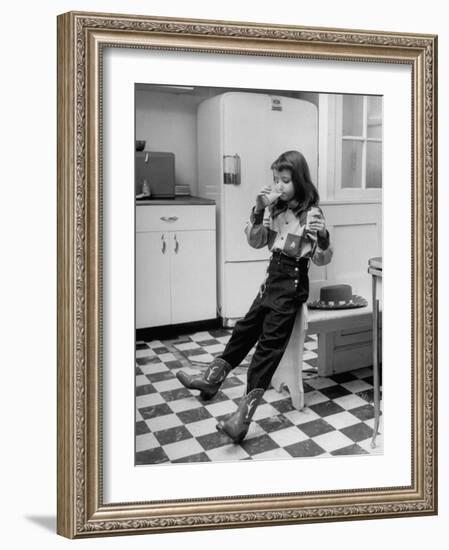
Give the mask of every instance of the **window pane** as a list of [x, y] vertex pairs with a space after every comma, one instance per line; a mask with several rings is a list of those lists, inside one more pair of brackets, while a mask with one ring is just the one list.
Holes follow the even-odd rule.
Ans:
[[341, 184], [342, 188], [361, 188], [362, 170], [362, 142], [350, 140], [342, 140], [342, 180]]
[[367, 142], [367, 161], [366, 184], [367, 188], [382, 188], [382, 144], [378, 142]]
[[367, 134], [368, 138], [376, 138], [381, 139], [382, 135], [382, 97], [368, 97], [367, 114]]
[[363, 96], [351, 95], [343, 95], [343, 136], [363, 136]]

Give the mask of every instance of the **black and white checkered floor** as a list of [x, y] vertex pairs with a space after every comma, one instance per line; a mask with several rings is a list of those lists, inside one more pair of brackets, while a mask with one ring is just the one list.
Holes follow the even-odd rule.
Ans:
[[212, 359], [221, 353], [231, 334], [231, 330], [219, 329], [182, 336], [174, 340], [137, 342], [136, 359], [136, 465], [163, 463], [226, 461], [249, 459], [277, 459], [297, 457], [328, 457], [338, 455], [382, 454], [382, 433], [378, 435], [376, 448], [370, 448], [374, 425], [372, 371], [369, 367], [325, 378], [316, 376], [316, 336], [308, 335], [305, 343], [303, 373], [306, 406], [301, 412], [293, 408], [287, 391], [279, 392], [270, 387], [265, 393], [262, 401], [257, 409], [245, 440], [239, 445], [233, 444], [226, 435], [216, 431], [217, 420], [235, 410], [246, 386], [246, 373], [252, 351], [241, 365], [230, 373], [217, 394], [211, 401], [203, 402], [198, 399], [199, 392], [187, 390], [176, 378], [176, 372], [181, 369], [194, 373], [204, 372]]

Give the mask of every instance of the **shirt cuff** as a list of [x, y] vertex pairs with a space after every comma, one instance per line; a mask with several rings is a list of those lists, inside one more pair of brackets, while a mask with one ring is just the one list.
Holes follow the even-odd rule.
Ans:
[[319, 236], [321, 235], [317, 235], [317, 243], [318, 247], [322, 250], [326, 250], [329, 246], [330, 242], [330, 238], [328, 230], [326, 230], [326, 236], [324, 237]]
[[264, 210], [257, 212], [256, 211], [254, 206], [251, 211], [250, 220], [253, 225], [259, 225], [263, 223], [264, 214]]

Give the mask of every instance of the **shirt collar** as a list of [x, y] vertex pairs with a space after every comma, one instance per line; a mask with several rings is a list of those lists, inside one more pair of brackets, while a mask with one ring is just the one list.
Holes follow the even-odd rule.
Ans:
[[297, 216], [300, 210], [301, 210], [299, 202], [297, 200], [293, 200], [288, 203], [281, 200], [277, 200], [274, 204], [271, 211], [274, 218], [281, 213], [286, 212], [289, 210]]

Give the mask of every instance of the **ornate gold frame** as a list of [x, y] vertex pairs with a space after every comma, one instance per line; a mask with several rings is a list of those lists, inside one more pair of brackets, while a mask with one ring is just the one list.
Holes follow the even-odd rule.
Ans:
[[[71, 538], [91, 536], [273, 525], [295, 523], [437, 514], [437, 442], [436, 437], [437, 299], [436, 166], [437, 124], [437, 36], [430, 35], [378, 32], [140, 16], [69, 12], [58, 18], [58, 533]], [[408, 64], [412, 70], [413, 126], [412, 159], [413, 166], [412, 233], [412, 356], [413, 360], [412, 447], [412, 486], [403, 487], [262, 496], [234, 497], [148, 503], [104, 504], [102, 500], [101, 382], [102, 360], [101, 141], [101, 56], [104, 45], [110, 46], [311, 58]]]

